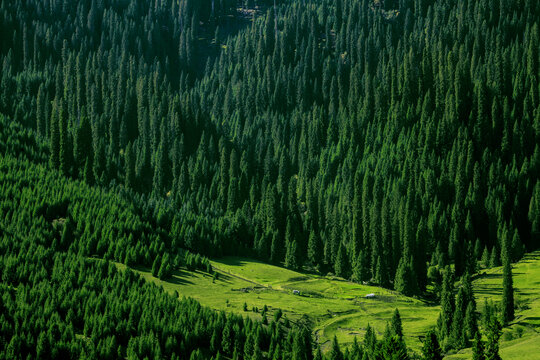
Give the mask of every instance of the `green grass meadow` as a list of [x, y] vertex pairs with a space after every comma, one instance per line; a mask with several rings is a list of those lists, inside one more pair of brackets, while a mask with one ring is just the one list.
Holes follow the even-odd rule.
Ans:
[[[134, 269], [146, 279], [159, 285], [169, 292], [196, 299], [202, 304], [215, 309], [233, 312], [260, 319], [260, 311], [266, 304], [269, 309], [269, 318], [273, 318], [273, 312], [279, 308], [292, 323], [301, 319], [312, 324], [315, 336], [324, 351], [335, 334], [343, 345], [351, 344], [355, 336], [362, 338], [369, 323], [381, 337], [395, 308], [399, 309], [402, 319], [406, 342], [409, 348], [418, 353], [421, 346], [421, 337], [431, 328], [435, 326], [439, 312], [439, 307], [386, 289], [349, 282], [338, 278], [302, 273], [244, 258], [228, 257], [211, 262], [220, 277], [214, 281], [211, 275], [201, 272], [175, 271], [171, 277], [165, 281], [153, 277], [148, 269]], [[516, 320], [504, 329], [500, 344], [502, 359], [540, 359], [540, 266], [540, 251], [528, 255], [513, 267], [516, 307]], [[502, 267], [480, 271], [473, 281], [479, 311], [483, 309], [484, 299], [500, 302], [502, 291]], [[447, 359], [471, 359], [471, 349], [465, 349], [456, 354], [448, 355]], [[377, 294], [373, 300], [364, 298], [369, 293]], [[244, 303], [248, 304], [248, 311], [244, 311]], [[293, 294], [293, 290], [298, 290], [300, 295]], [[258, 308], [259, 312], [255, 312], [252, 308]], [[119, 264], [122, 269], [126, 266]]]
[[[261, 315], [251, 310], [255, 307], [261, 310], [265, 304], [269, 309], [269, 318], [273, 317], [273, 311], [279, 308], [292, 323], [301, 319], [311, 323], [317, 340], [324, 350], [328, 347], [332, 338], [336, 335], [341, 344], [350, 344], [357, 335], [360, 341], [369, 323], [381, 337], [395, 309], [398, 308], [401, 314], [407, 345], [417, 352], [421, 345], [419, 337], [435, 324], [439, 311], [439, 306], [430, 306], [419, 300], [406, 297], [398, 293], [377, 287], [358, 284], [335, 278], [297, 272], [245, 258], [229, 257], [212, 261], [212, 265], [219, 274], [219, 278], [214, 281], [210, 275], [201, 272], [175, 271], [171, 277], [165, 281], [153, 277], [148, 269], [134, 269], [146, 279], [159, 285], [169, 292], [196, 299], [204, 305], [220, 310], [230, 311], [260, 319]], [[375, 299], [366, 299], [365, 295], [375, 293]], [[293, 294], [293, 290], [300, 290], [300, 295]], [[247, 303], [248, 311], [244, 311], [244, 303]], [[118, 264], [122, 269], [126, 266]]]

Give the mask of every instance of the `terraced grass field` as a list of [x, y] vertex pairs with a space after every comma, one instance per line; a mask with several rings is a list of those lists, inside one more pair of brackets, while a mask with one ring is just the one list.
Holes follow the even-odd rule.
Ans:
[[[136, 269], [146, 280], [155, 282], [171, 293], [178, 292], [180, 296], [193, 297], [204, 305], [220, 310], [224, 310], [260, 318], [261, 314], [251, 311], [255, 306], [260, 310], [267, 304], [270, 318], [278, 307], [292, 323], [301, 319], [312, 324], [316, 337], [324, 351], [335, 334], [342, 344], [351, 344], [355, 336], [362, 338], [369, 323], [381, 337], [395, 309], [399, 309], [404, 327], [406, 343], [412, 349], [418, 352], [421, 345], [420, 339], [430, 327], [434, 326], [439, 312], [439, 306], [431, 306], [419, 300], [406, 297], [398, 293], [377, 287], [358, 284], [335, 278], [297, 272], [245, 258], [229, 257], [212, 262], [212, 267], [219, 273], [219, 278], [215, 281], [207, 274], [200, 272], [176, 271], [171, 278], [163, 281], [152, 276], [148, 269]], [[366, 294], [375, 294], [375, 299], [366, 299]], [[244, 303], [247, 303], [248, 311], [244, 312]], [[298, 290], [300, 294], [294, 295], [292, 290]]]
[[[431, 328], [435, 326], [440, 308], [417, 299], [406, 297], [398, 293], [377, 287], [358, 284], [335, 278], [297, 272], [245, 258], [229, 257], [211, 262], [220, 277], [215, 282], [210, 275], [201, 272], [175, 271], [170, 279], [163, 281], [152, 276], [148, 269], [136, 269], [146, 280], [154, 282], [171, 293], [178, 292], [179, 296], [193, 297], [204, 305], [220, 310], [230, 311], [260, 319], [261, 314], [251, 310], [256, 307], [260, 310], [267, 304], [270, 318], [276, 309], [281, 309], [286, 317], [293, 322], [301, 319], [312, 324], [317, 340], [324, 350], [336, 334], [341, 344], [350, 344], [356, 336], [362, 338], [368, 323], [376, 329], [380, 337], [395, 308], [399, 309], [402, 318], [406, 342], [409, 348], [418, 353], [421, 346], [421, 337]], [[504, 330], [501, 340], [501, 355], [503, 359], [535, 360], [540, 358], [540, 270], [540, 251], [528, 255], [513, 267], [515, 294], [517, 307], [515, 321]], [[480, 271], [473, 282], [479, 310], [482, 310], [485, 298], [499, 303], [502, 295], [502, 267]], [[449, 355], [444, 359], [471, 359], [471, 349], [465, 349], [456, 354]], [[365, 299], [366, 294], [376, 294], [375, 299]], [[248, 304], [248, 312], [244, 311], [244, 303]], [[298, 290], [300, 294], [294, 295], [292, 290]], [[119, 264], [122, 269], [126, 266]]]

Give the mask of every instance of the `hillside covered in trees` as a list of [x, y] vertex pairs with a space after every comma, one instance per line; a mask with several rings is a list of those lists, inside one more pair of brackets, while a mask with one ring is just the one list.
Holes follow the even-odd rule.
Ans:
[[[533, 0], [288, 0], [84, 0], [8, 0], [0, 2], [0, 125], [1, 183], [0, 223], [2, 292], [6, 309], [13, 309], [13, 299], [20, 295], [20, 304], [31, 301], [33, 288], [43, 286], [43, 293], [58, 293], [68, 280], [55, 277], [55, 271], [72, 271], [73, 299], [83, 296], [76, 292], [117, 283], [118, 301], [129, 305], [130, 289], [139, 280], [88, 258], [152, 267], [161, 278], [195, 254], [205, 257], [239, 255], [257, 258], [297, 270], [311, 270], [394, 289], [406, 295], [425, 296], [429, 284], [454, 288], [450, 281], [475, 274], [479, 262], [488, 267], [519, 260], [526, 251], [540, 248], [540, 2]], [[206, 331], [225, 326], [226, 315], [206, 313], [188, 300], [173, 305], [149, 285], [144, 296], [173, 309], [184, 308], [204, 313]], [[70, 330], [63, 341], [83, 344], [85, 339], [96, 339], [84, 324], [84, 334]], [[139, 326], [136, 334], [161, 334], [161, 346], [165, 346], [167, 331]], [[129, 356], [128, 327], [118, 351], [113, 357]], [[237, 327], [257, 333], [257, 326], [232, 318]], [[197, 350], [197, 335], [184, 341], [185, 349]], [[81, 327], [83, 314], [68, 314], [71, 323]], [[88, 272], [104, 275], [99, 281], [80, 278]], [[189, 265], [204, 269], [207, 263], [199, 257]], [[38, 338], [28, 335], [27, 349], [35, 348]], [[267, 352], [271, 335], [260, 339]], [[171, 351], [163, 356], [187, 355]]]

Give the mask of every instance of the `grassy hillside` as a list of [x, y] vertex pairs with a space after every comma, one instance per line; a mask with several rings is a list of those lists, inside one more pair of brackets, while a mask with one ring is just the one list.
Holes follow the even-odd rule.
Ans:
[[[421, 345], [420, 337], [430, 328], [435, 326], [440, 308], [382, 288], [347, 282], [337, 278], [301, 273], [244, 258], [228, 257], [212, 262], [213, 267], [220, 275], [214, 282], [210, 275], [200, 272], [176, 271], [170, 279], [163, 281], [153, 277], [148, 269], [136, 269], [146, 280], [154, 282], [170, 292], [176, 291], [181, 295], [195, 298], [203, 304], [219, 310], [226, 310], [260, 319], [260, 313], [253, 312], [254, 306], [260, 310], [267, 304], [271, 317], [276, 309], [282, 309], [284, 315], [293, 322], [303, 319], [312, 323], [316, 337], [324, 350], [336, 334], [340, 343], [349, 344], [355, 336], [362, 337], [368, 322], [381, 336], [395, 308], [399, 309], [402, 317], [407, 346], [418, 352]], [[537, 359], [540, 352], [540, 286], [540, 251], [528, 255], [513, 268], [516, 303], [516, 319], [504, 330], [501, 339], [501, 356], [505, 359]], [[502, 267], [481, 271], [473, 282], [479, 310], [483, 310], [485, 298], [499, 303], [502, 292]], [[448, 355], [446, 359], [470, 359], [471, 349], [466, 349], [456, 354]], [[376, 293], [376, 299], [366, 299], [365, 294]], [[292, 290], [299, 290], [301, 295], [294, 295]], [[243, 310], [244, 302], [248, 307], [248, 313]]]
[[[383, 334], [386, 324], [390, 319], [395, 308], [399, 309], [402, 317], [407, 345], [418, 352], [421, 345], [419, 337], [435, 324], [439, 311], [439, 306], [431, 306], [421, 301], [406, 297], [386, 289], [347, 282], [341, 279], [301, 273], [243, 258], [228, 257], [211, 263], [220, 275], [215, 282], [209, 274], [198, 272], [176, 271], [170, 279], [163, 281], [153, 277], [148, 269], [137, 269], [146, 279], [161, 285], [168, 291], [172, 292], [176, 291], [181, 295], [195, 298], [203, 304], [221, 310], [225, 310], [260, 318], [260, 314], [252, 311], [254, 306], [260, 310], [267, 304], [270, 317], [278, 307], [288, 319], [294, 322], [301, 319], [311, 322], [318, 340], [324, 350], [335, 334], [341, 343], [348, 344], [352, 342], [355, 336], [362, 337], [368, 324], [374, 327], [379, 337]], [[365, 294], [376, 293], [376, 299], [366, 299]], [[245, 302], [249, 308], [247, 313], [242, 309]], [[300, 290], [300, 295], [293, 294], [293, 290]]]
[[[504, 328], [500, 346], [500, 354], [504, 360], [512, 359], [531, 360], [539, 358], [540, 348], [540, 250], [526, 255], [519, 263], [513, 265], [513, 275], [516, 303], [516, 317], [509, 327]], [[480, 311], [484, 307], [484, 299], [500, 302], [502, 294], [502, 266], [482, 271], [474, 282], [474, 288]], [[471, 349], [466, 349], [457, 354], [448, 357], [448, 359], [469, 359], [471, 355]]]

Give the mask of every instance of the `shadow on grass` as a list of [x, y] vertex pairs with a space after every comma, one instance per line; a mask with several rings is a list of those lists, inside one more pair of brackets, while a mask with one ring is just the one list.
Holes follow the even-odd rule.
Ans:
[[481, 279], [498, 279], [502, 278], [502, 274], [500, 273], [484, 273], [475, 277], [474, 280]]
[[536, 323], [529, 322], [525, 321], [520, 321], [519, 324], [523, 326], [534, 328], [539, 328], [540, 326], [540, 324]]
[[[249, 263], [245, 260], [241, 258], [233, 257], [226, 257], [224, 258], [220, 258], [219, 261], [220, 263], [231, 266], [243, 266]], [[266, 264], [262, 262], [255, 259], [250, 259], [249, 262], [251, 263]]]
[[481, 295], [500, 295], [502, 292], [502, 287], [484, 286], [478, 286], [476, 291], [475, 292], [476, 294]]
[[533, 252], [535, 253], [530, 253], [525, 255], [522, 260], [536, 260], [540, 259], [540, 252]]
[[181, 271], [175, 270], [169, 277], [163, 280], [165, 282], [177, 285], [192, 285], [195, 284], [191, 281], [186, 279], [186, 278], [187, 277], [182, 275], [183, 271]]

